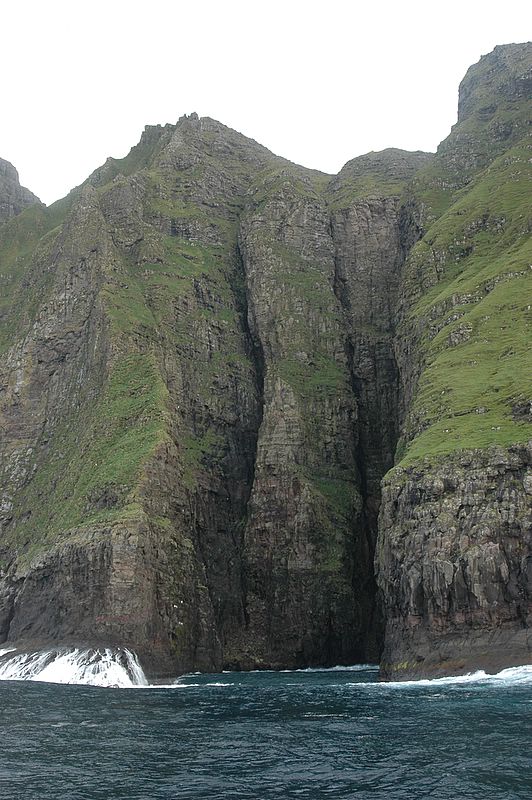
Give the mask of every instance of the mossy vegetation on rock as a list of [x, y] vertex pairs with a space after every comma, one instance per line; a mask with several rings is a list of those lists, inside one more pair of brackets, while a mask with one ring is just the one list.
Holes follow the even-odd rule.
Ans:
[[[459, 121], [436, 155], [389, 150], [355, 158], [335, 177], [298, 167], [210, 118], [184, 117], [175, 125], [149, 127], [125, 159], [110, 159], [66, 198], [48, 209], [26, 197], [28, 208], [14, 208], [0, 227], [0, 376], [0, 472], [0, 641], [123, 644], [136, 649], [152, 674], [201, 669], [323, 665], [377, 659], [384, 635], [386, 669], [394, 676], [424, 662], [437, 630], [449, 641], [448, 663], [456, 664], [456, 647], [470, 638], [479, 654], [490, 631], [500, 624], [510, 632], [497, 640], [517, 658], [527, 638], [511, 632], [526, 621], [530, 589], [522, 575], [530, 544], [525, 535], [529, 467], [526, 441], [531, 437], [529, 144], [527, 134], [530, 45], [500, 47], [470, 70], [461, 87]], [[488, 582], [514, 576], [511, 591], [490, 592]], [[379, 605], [373, 563], [375, 550], [381, 596]], [[468, 485], [467, 452], [475, 486]]]

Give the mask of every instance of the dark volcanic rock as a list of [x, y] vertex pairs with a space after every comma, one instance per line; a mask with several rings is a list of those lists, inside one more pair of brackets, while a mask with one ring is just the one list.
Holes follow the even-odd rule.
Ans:
[[428, 675], [454, 674], [480, 669], [495, 671], [504, 667], [532, 662], [532, 447], [515, 447], [508, 449], [498, 448], [460, 453], [438, 465], [424, 464], [394, 471], [384, 482], [378, 558], [378, 584], [385, 598], [387, 626], [382, 663], [383, 677], [395, 679]]

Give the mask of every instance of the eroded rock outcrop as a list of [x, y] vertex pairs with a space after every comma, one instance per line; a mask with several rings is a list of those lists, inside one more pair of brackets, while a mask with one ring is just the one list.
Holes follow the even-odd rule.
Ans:
[[0, 158], [0, 224], [8, 220], [17, 215], [26, 208], [32, 205], [40, 203], [39, 199], [30, 191], [20, 185], [18, 173], [14, 166], [9, 162]]
[[[379, 296], [371, 302], [373, 317], [386, 302], [386, 286], [402, 260], [398, 200], [344, 204], [335, 212], [349, 221], [333, 225], [323, 175], [292, 165], [218, 123], [192, 115], [175, 125], [147, 129], [139, 145], [120, 163], [111, 159], [60, 205], [42, 211], [35, 250], [21, 282], [14, 270], [5, 322], [3, 416], [3, 502], [4, 636], [28, 644], [47, 641], [120, 642], [135, 649], [154, 672], [223, 666], [298, 666], [377, 659], [379, 642], [372, 563], [375, 543], [374, 523], [361, 470], [358, 407], [362, 402], [362, 379], [354, 391], [353, 334], [361, 315], [348, 319], [358, 276], [371, 265]], [[387, 202], [392, 210], [384, 222], [378, 213]], [[360, 226], [368, 239], [355, 242]]]
[[532, 453], [530, 445], [475, 451], [464, 451], [437, 465], [421, 464], [404, 469], [399, 468], [386, 479], [384, 486], [378, 559], [381, 566], [379, 581], [387, 604], [387, 627], [382, 668], [386, 677], [452, 674], [477, 669], [496, 671], [510, 664], [530, 663], [532, 659], [531, 613], [532, 609], [532, 478], [530, 469]]

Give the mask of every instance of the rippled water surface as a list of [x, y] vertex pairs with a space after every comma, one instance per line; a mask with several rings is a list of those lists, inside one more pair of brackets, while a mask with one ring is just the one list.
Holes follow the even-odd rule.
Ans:
[[525, 668], [503, 672], [500, 677], [379, 685], [375, 668], [271, 673], [232, 673], [186, 676], [174, 687], [117, 689], [7, 681], [0, 682], [0, 797], [4, 800], [113, 800], [120, 797], [129, 800], [242, 798], [248, 800], [278, 799], [365, 798], [369, 800], [440, 800], [532, 798], [532, 670]]

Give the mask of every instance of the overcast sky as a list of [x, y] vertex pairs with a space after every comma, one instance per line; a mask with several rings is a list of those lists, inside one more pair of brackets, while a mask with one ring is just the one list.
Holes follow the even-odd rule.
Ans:
[[48, 203], [66, 194], [109, 156], [122, 157], [137, 142], [145, 124], [175, 122], [182, 114], [194, 111], [215, 118], [264, 144], [276, 153], [309, 167], [336, 173], [347, 160], [368, 151], [393, 146], [411, 150], [434, 150], [455, 122], [458, 84], [468, 67], [497, 44], [529, 40], [532, 36], [532, 4], [523, 0], [446, 0], [344, 1], [256, 0], [142, 0], [21, 0], [3, 1], [0, 15], [2, 64], [0, 156], [14, 162], [24, 184]]

